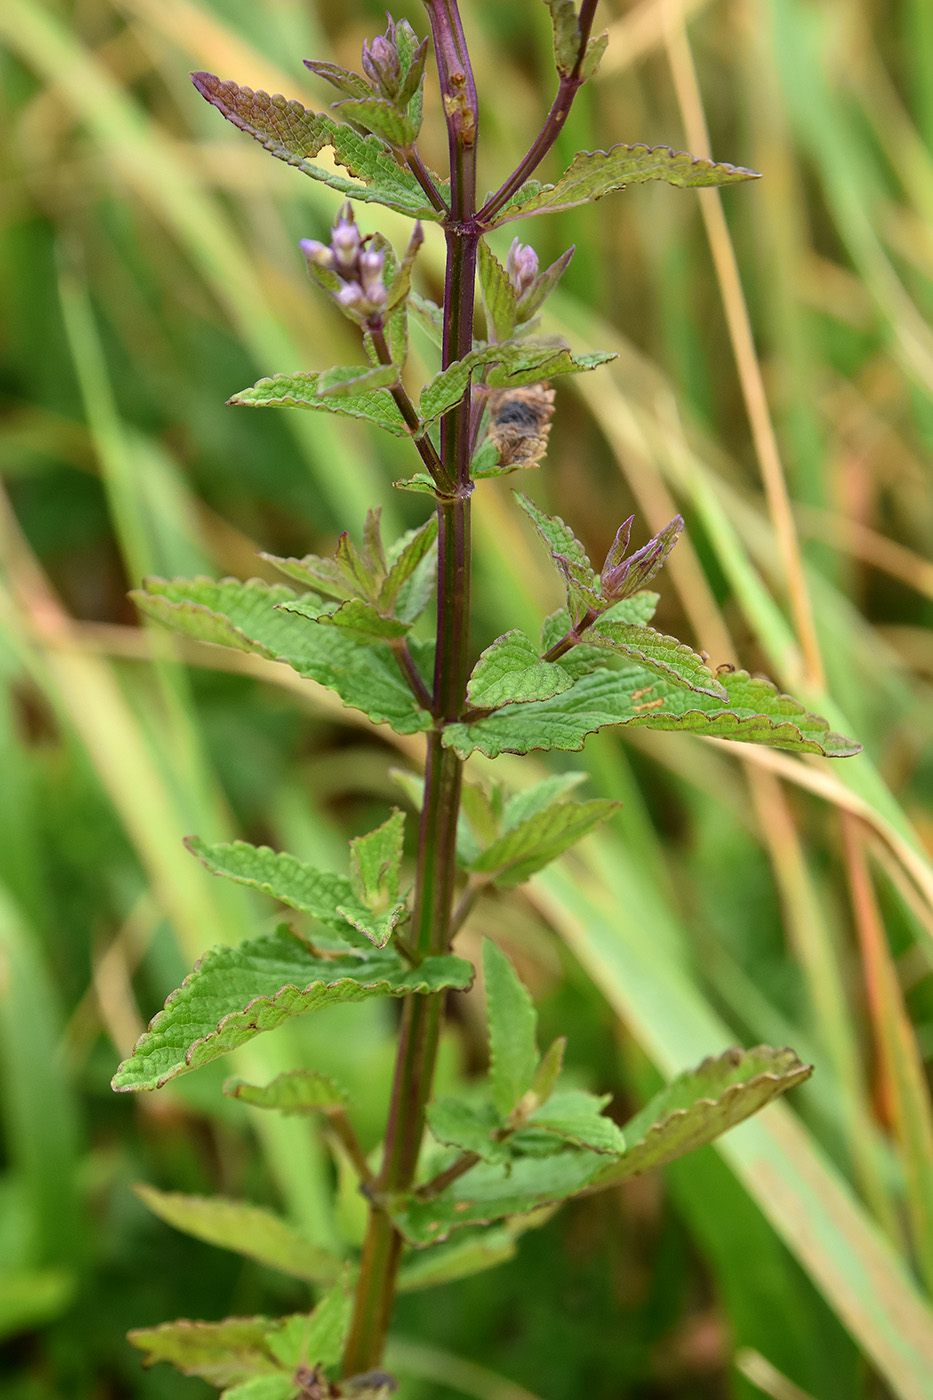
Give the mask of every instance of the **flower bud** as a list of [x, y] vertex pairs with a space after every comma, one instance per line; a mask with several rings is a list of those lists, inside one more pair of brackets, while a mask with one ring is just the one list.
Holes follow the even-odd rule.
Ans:
[[332, 230], [331, 244], [338, 271], [349, 271], [356, 267], [361, 245], [361, 238], [355, 222], [351, 205], [347, 201], [342, 207]]
[[507, 270], [512, 286], [518, 297], [522, 296], [533, 284], [538, 274], [539, 264], [537, 254], [529, 245], [523, 245], [516, 236], [511, 246], [507, 262]]
[[374, 38], [370, 44], [364, 43], [362, 51], [362, 69], [376, 92], [390, 101], [398, 95], [402, 78], [401, 63], [397, 45], [394, 23], [390, 17], [386, 35]]
[[361, 304], [364, 299], [364, 293], [359, 284], [355, 283], [345, 283], [336, 294], [336, 300], [345, 310], [356, 309], [362, 309]]
[[334, 257], [332, 249], [316, 240], [308, 239], [302, 239], [299, 245], [308, 263], [328, 271], [334, 270]]

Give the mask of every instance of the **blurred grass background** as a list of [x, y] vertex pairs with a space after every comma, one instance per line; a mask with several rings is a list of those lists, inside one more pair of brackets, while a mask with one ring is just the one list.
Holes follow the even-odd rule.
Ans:
[[[933, 1128], [928, 1084], [933, 1044], [933, 632], [933, 331], [933, 6], [913, 0], [606, 0], [611, 49], [561, 135], [559, 157], [625, 140], [668, 144], [759, 168], [765, 179], [718, 195], [647, 186], [518, 230], [546, 261], [578, 245], [551, 318], [576, 347], [617, 350], [612, 367], [561, 386], [549, 460], [527, 487], [602, 556], [619, 521], [634, 509], [638, 544], [680, 509], [688, 530], [665, 575], [660, 624], [721, 660], [764, 671], [865, 744], [861, 757], [836, 764], [665, 735], [599, 736], [555, 763], [590, 770], [590, 792], [625, 799], [615, 823], [519, 896], [481, 907], [463, 938], [467, 954], [494, 931], [541, 1000], [541, 1041], [567, 1032], [572, 1070], [630, 1110], [665, 1076], [734, 1041], [789, 1043], [818, 1066], [805, 1091], [668, 1172], [564, 1209], [501, 1269], [402, 1300], [392, 1358], [411, 1398], [555, 1399], [920, 1400], [933, 1396]], [[398, 796], [389, 768], [418, 765], [418, 745], [371, 728], [320, 690], [241, 657], [187, 648], [138, 624], [125, 593], [144, 573], [264, 574], [255, 552], [325, 551], [377, 501], [397, 526], [423, 518], [424, 502], [389, 485], [416, 465], [396, 441], [310, 414], [233, 411], [223, 401], [264, 373], [353, 361], [353, 334], [305, 284], [296, 240], [326, 235], [337, 200], [223, 124], [188, 84], [192, 67], [323, 105], [302, 56], [357, 65], [361, 42], [385, 26], [380, 4], [299, 0], [5, 0], [0, 10], [0, 675], [0, 1399], [201, 1397], [209, 1388], [159, 1367], [144, 1374], [123, 1332], [181, 1315], [207, 1318], [308, 1306], [299, 1284], [176, 1234], [145, 1211], [129, 1184], [242, 1196], [279, 1207], [324, 1244], [355, 1228], [352, 1198], [331, 1205], [329, 1159], [305, 1128], [261, 1122], [218, 1092], [229, 1065], [211, 1066], [156, 1097], [115, 1098], [108, 1078], [149, 1018], [207, 945], [243, 938], [271, 908], [206, 877], [180, 846], [183, 833], [264, 841], [339, 868], [346, 838], [374, 825]], [[541, 3], [463, 4], [482, 93], [485, 183], [495, 187], [531, 139], [552, 95], [549, 21]], [[237, 1065], [260, 1077], [303, 1057], [348, 1082], [365, 1142], [378, 1141], [391, 1061], [392, 1013], [343, 1008], [258, 1041]], [[558, 604], [557, 582], [510, 500], [509, 484], [484, 484], [476, 499], [476, 646]], [[445, 1046], [445, 1077], [481, 1060], [479, 1020], [467, 1000]], [[439, 294], [441, 240], [428, 236], [421, 289]], [[404, 242], [405, 221], [367, 207], [360, 220]], [[503, 759], [495, 771], [523, 786], [539, 765]], [[424, 145], [430, 163], [443, 158], [431, 105]], [[426, 31], [422, 8], [409, 0], [395, 12]]]

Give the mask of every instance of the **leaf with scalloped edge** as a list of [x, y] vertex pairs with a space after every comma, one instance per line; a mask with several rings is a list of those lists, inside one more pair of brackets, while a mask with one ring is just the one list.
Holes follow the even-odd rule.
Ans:
[[507, 341], [513, 337], [517, 324], [517, 295], [506, 270], [489, 247], [485, 239], [481, 239], [478, 246], [478, 261], [477, 268], [485, 307], [498, 341]]
[[306, 1115], [345, 1105], [349, 1102], [349, 1093], [329, 1076], [317, 1071], [298, 1069], [281, 1073], [266, 1085], [256, 1086], [234, 1078], [226, 1080], [223, 1086], [224, 1095], [241, 1101], [253, 1107], [276, 1110], [286, 1115]]
[[581, 575], [594, 591], [599, 592], [599, 579], [591, 564], [585, 548], [570, 528], [560, 517], [549, 515], [543, 511], [524, 493], [515, 490], [513, 494], [517, 503], [530, 519], [553, 556], [562, 555], [581, 571]]
[[349, 945], [365, 951], [372, 940], [360, 937], [357, 923], [350, 919], [348, 911], [357, 912], [351, 881], [347, 876], [319, 870], [287, 853], [274, 851], [265, 846], [257, 847], [243, 841], [209, 845], [197, 837], [187, 837], [184, 844], [211, 873], [255, 889], [325, 924], [338, 932]]
[[516, 1233], [502, 1227], [474, 1232], [428, 1250], [413, 1251], [403, 1260], [398, 1279], [399, 1292], [415, 1291], [469, 1276], [509, 1261], [515, 1256], [517, 1248]]
[[389, 642], [405, 637], [410, 630], [412, 624], [384, 614], [372, 603], [358, 598], [352, 598], [340, 604], [333, 612], [322, 613], [317, 602], [310, 607], [302, 600], [297, 599], [280, 604], [284, 610], [313, 620], [317, 625], [335, 627], [367, 642]]
[[336, 394], [332, 391], [324, 396], [317, 391], [321, 376], [319, 372], [298, 371], [293, 373], [281, 373], [258, 380], [256, 384], [235, 394], [227, 401], [228, 405], [251, 407], [292, 407], [315, 410], [365, 420], [397, 437], [408, 437], [409, 430], [389, 391], [384, 388], [376, 388], [368, 392]]
[[528, 340], [518, 340], [479, 348], [449, 365], [423, 388], [419, 403], [419, 414], [425, 424], [432, 424], [461, 400], [471, 379], [481, 380], [490, 387], [515, 388], [553, 378], [563, 374], [585, 372], [596, 368], [617, 357], [612, 352], [599, 352], [577, 355], [561, 344], [536, 343]]
[[699, 692], [721, 701], [728, 699], [726, 690], [701, 657], [685, 644], [650, 627], [628, 624], [617, 620], [607, 619], [602, 615], [583, 634], [586, 644], [598, 648], [605, 647], [693, 691]]
[[498, 1140], [494, 1135], [503, 1125], [503, 1119], [496, 1111], [491, 1103], [472, 1104], [450, 1096], [440, 1096], [429, 1105], [426, 1112], [427, 1124], [432, 1134], [441, 1144], [458, 1148], [462, 1152], [471, 1152], [486, 1161], [505, 1164], [511, 1157], [511, 1148], [507, 1142]]
[[799, 702], [779, 692], [770, 682], [738, 671], [722, 677], [729, 704], [670, 683], [656, 673], [631, 665], [582, 675], [570, 690], [547, 701], [505, 707], [470, 724], [459, 723], [446, 726], [442, 740], [464, 758], [476, 750], [492, 758], [504, 752], [523, 753], [538, 749], [580, 750], [588, 734], [608, 726], [640, 726], [658, 730], [683, 731], [833, 757], [849, 756], [859, 751], [860, 745], [830, 731], [824, 718], [807, 712]]
[[342, 1274], [343, 1261], [308, 1241], [296, 1228], [267, 1209], [222, 1197], [203, 1197], [174, 1192], [164, 1192], [140, 1182], [133, 1187], [135, 1193], [154, 1214], [176, 1229], [215, 1246], [229, 1250], [291, 1275], [321, 1285], [332, 1285]]
[[530, 994], [518, 977], [509, 959], [489, 938], [483, 943], [483, 965], [490, 1052], [490, 1087], [492, 1102], [498, 1113], [505, 1119], [531, 1085], [538, 1063], [536, 1040], [537, 1014]]
[[294, 1373], [300, 1365], [329, 1367], [339, 1361], [350, 1321], [351, 1299], [344, 1286], [339, 1283], [320, 1300], [312, 1312], [273, 1319], [264, 1317], [228, 1318], [220, 1322], [180, 1321], [129, 1331], [128, 1340], [145, 1354], [146, 1367], [161, 1361], [169, 1362], [185, 1375], [199, 1376], [217, 1386], [237, 1385], [261, 1377], [282, 1377], [290, 1383], [284, 1395], [295, 1395]]
[[553, 41], [555, 64], [560, 74], [567, 75], [573, 70], [579, 53], [580, 41], [579, 25], [574, 0], [544, 0], [551, 14], [553, 30]]
[[594, 1190], [668, 1162], [708, 1143], [811, 1075], [813, 1067], [802, 1063], [793, 1050], [760, 1046], [747, 1050], [734, 1047], [720, 1055], [707, 1058], [699, 1066], [683, 1073], [662, 1090], [623, 1128], [628, 1146], [618, 1161], [600, 1170], [592, 1180]]
[[470, 964], [453, 956], [431, 957], [413, 970], [392, 952], [371, 950], [363, 956], [317, 957], [285, 926], [274, 935], [247, 941], [235, 947], [215, 947], [206, 953], [179, 989], [173, 992], [114, 1077], [113, 1088], [119, 1092], [156, 1089], [178, 1075], [197, 1068], [291, 1018], [335, 1003], [356, 1002], [379, 996], [401, 996], [469, 986], [474, 972]]
[[389, 550], [389, 571], [381, 588], [378, 600], [379, 607], [408, 622], [414, 621], [426, 607], [434, 590], [437, 547], [437, 517], [433, 514], [423, 525], [401, 536]]
[[[302, 599], [305, 616], [299, 617], [276, 605], [297, 598], [286, 585], [268, 585], [259, 581], [166, 580], [146, 578], [143, 590], [132, 593], [138, 607], [170, 628], [197, 639], [230, 646], [287, 663], [301, 675], [334, 690], [346, 705], [365, 711], [375, 723], [386, 722], [398, 733], [411, 734], [431, 728], [431, 716], [418, 705], [388, 648], [359, 641], [338, 627], [319, 627], [305, 618], [327, 608], [309, 594]], [[413, 641], [410, 648], [417, 664], [430, 666], [430, 647]]]
[[508, 704], [545, 700], [562, 693], [574, 685], [573, 677], [560, 664], [543, 661], [535, 644], [519, 630], [515, 629], [498, 638], [482, 652], [469, 679], [466, 698], [473, 707], [493, 709]]
[[652, 147], [619, 143], [609, 151], [579, 152], [554, 185], [529, 180], [494, 219], [490, 227], [497, 227], [511, 220], [590, 204], [610, 193], [630, 185], [659, 180], [681, 188], [719, 186], [759, 178], [759, 173], [743, 167], [696, 157], [666, 146]]
[[371, 93], [365, 98], [349, 98], [333, 104], [334, 110], [340, 117], [358, 124], [390, 144], [402, 148], [409, 146], [416, 140], [417, 127], [410, 117], [393, 103]]
[[620, 807], [620, 803], [604, 799], [595, 799], [588, 802], [555, 802], [515, 825], [483, 850], [468, 866], [471, 872], [488, 874], [491, 880], [502, 888], [513, 888], [556, 858], [608, 818]]
[[[314, 113], [295, 100], [251, 89], [200, 71], [191, 77], [200, 94], [220, 111], [226, 119], [259, 142], [270, 153], [351, 199], [377, 203], [413, 217], [436, 221], [438, 216], [414, 176], [396, 160], [382, 140], [373, 135], [362, 135], [350, 125], [324, 114]], [[325, 147], [331, 149], [335, 163], [346, 170], [351, 179], [324, 165], [314, 164], [314, 159]]]
[[[622, 1130], [602, 1111], [610, 1101], [611, 1095], [598, 1096], [579, 1089], [564, 1089], [551, 1094], [548, 1100], [530, 1114], [526, 1121], [529, 1127], [545, 1130], [563, 1140], [601, 1155], [617, 1156], [625, 1150], [625, 1137]], [[520, 1142], [520, 1133], [515, 1136]]]

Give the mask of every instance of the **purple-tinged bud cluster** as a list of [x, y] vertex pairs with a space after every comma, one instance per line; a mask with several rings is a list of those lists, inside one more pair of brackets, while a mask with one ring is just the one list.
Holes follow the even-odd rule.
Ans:
[[355, 221], [351, 204], [347, 201], [341, 208], [331, 231], [331, 242], [327, 246], [315, 240], [302, 240], [300, 246], [313, 275], [328, 288], [340, 306], [357, 321], [364, 322], [378, 317], [386, 302], [388, 293], [383, 278], [385, 255], [381, 250], [367, 247], [368, 239], [361, 236]]
[[517, 236], [513, 241], [508, 255], [507, 271], [512, 287], [519, 298], [531, 288], [538, 275], [539, 263], [536, 252], [528, 245], [521, 244]]
[[387, 14], [388, 26], [385, 35], [374, 38], [371, 43], [364, 43], [362, 51], [362, 69], [377, 94], [391, 101], [398, 96], [402, 83], [402, 67], [399, 53], [395, 21]]
[[677, 514], [669, 524], [644, 546], [629, 557], [624, 558], [629, 542], [633, 518], [629, 517], [619, 529], [607, 556], [601, 574], [602, 597], [609, 602], [615, 602], [630, 596], [644, 588], [660, 569], [684, 528], [683, 518]]

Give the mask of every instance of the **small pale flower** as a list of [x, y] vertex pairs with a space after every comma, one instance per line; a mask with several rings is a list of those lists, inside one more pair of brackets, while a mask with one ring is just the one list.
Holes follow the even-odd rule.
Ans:
[[538, 275], [539, 265], [537, 254], [529, 245], [524, 245], [515, 237], [510, 249], [507, 262], [507, 271], [514, 290], [519, 298], [531, 287]]

